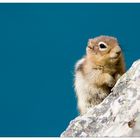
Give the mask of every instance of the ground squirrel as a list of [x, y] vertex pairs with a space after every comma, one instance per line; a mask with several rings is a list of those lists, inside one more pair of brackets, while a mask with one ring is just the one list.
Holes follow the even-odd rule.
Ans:
[[80, 112], [81, 115], [87, 112], [88, 108], [96, 105], [103, 101], [103, 100], [111, 91], [111, 89], [115, 84], [118, 79], [125, 71], [125, 64], [123, 54], [118, 42], [116, 38], [108, 36], [101, 36], [91, 39], [89, 39], [88, 44], [86, 50], [86, 55], [76, 63], [75, 68], [75, 74], [74, 85], [76, 93], [78, 100], [78, 108]]

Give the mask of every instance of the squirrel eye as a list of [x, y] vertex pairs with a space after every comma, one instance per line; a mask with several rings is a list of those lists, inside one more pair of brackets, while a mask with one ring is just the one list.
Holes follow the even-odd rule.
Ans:
[[99, 50], [102, 51], [106, 50], [107, 49], [107, 45], [103, 42], [101, 42], [97, 45], [99, 45]]

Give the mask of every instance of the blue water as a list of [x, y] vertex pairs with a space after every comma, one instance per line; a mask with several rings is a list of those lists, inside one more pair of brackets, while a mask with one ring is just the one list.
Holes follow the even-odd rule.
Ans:
[[128, 69], [134, 61], [140, 58], [140, 4], [0, 4], [0, 136], [59, 136], [69, 123], [69, 121], [76, 117], [78, 114], [76, 107], [76, 99], [73, 87], [73, 71], [75, 62], [84, 55], [87, 42], [88, 39], [102, 34], [109, 35], [117, 37], [125, 54], [125, 57]]

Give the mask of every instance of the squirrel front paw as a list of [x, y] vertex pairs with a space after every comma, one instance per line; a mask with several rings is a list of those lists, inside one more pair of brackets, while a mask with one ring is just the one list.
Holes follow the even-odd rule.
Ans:
[[115, 80], [111, 75], [107, 74], [105, 76], [105, 84], [109, 86], [109, 87], [113, 87], [115, 85], [116, 81]]

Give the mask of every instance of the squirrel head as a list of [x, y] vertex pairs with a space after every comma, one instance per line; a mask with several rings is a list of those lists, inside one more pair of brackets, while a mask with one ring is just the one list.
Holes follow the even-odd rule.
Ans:
[[122, 52], [118, 42], [116, 38], [109, 36], [101, 36], [91, 39], [89, 39], [88, 44], [86, 50], [88, 60], [89, 59], [94, 62], [94, 64], [103, 66], [106, 65], [112, 65], [117, 63], [120, 59], [122, 55]]

